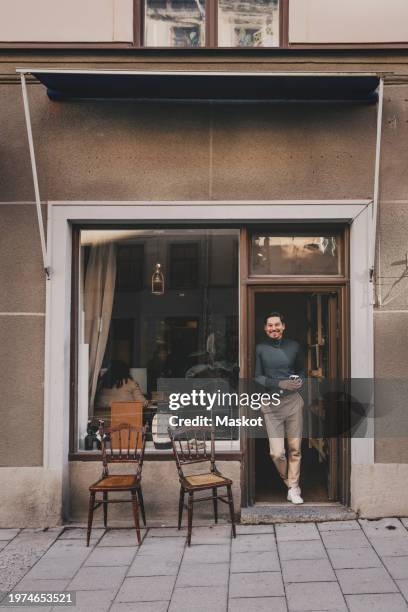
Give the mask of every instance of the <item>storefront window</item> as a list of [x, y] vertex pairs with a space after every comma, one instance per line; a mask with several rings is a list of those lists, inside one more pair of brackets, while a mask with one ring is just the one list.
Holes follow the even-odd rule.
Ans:
[[274, 47], [279, 45], [279, 7], [278, 0], [254, 0], [243, 2], [240, 0], [219, 0], [218, 5], [218, 45], [221, 47]]
[[200, 47], [205, 45], [205, 0], [145, 0], [145, 44], [149, 47]]
[[340, 243], [339, 236], [326, 234], [321, 236], [296, 235], [267, 235], [260, 233], [252, 234], [250, 261], [250, 274], [255, 275], [331, 275], [340, 274]]
[[[154, 438], [160, 420], [162, 430], [167, 431], [168, 402], [163, 393], [164, 388], [187, 381], [206, 379], [221, 379], [227, 384], [233, 384], [238, 376], [238, 230], [210, 229], [161, 229], [113, 230], [80, 230], [80, 290], [78, 306], [78, 388], [77, 451], [90, 451], [98, 446], [92, 432], [102, 418], [108, 425], [123, 421], [147, 424], [153, 434], [147, 448], [167, 448], [165, 441]], [[153, 292], [151, 279], [159, 263], [163, 279], [162, 292]], [[218, 440], [233, 440], [238, 432], [220, 429], [217, 433]]]

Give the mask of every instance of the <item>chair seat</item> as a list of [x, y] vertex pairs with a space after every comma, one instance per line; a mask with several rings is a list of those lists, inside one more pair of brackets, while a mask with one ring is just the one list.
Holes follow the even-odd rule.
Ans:
[[194, 475], [186, 476], [184, 478], [187, 484], [193, 487], [209, 487], [220, 486], [224, 485], [231, 484], [230, 480], [220, 475], [213, 473], [207, 473], [203, 474], [198, 474]]
[[128, 490], [132, 488], [136, 488], [140, 482], [136, 475], [110, 475], [104, 478], [103, 478], [92, 485], [89, 488], [90, 491], [95, 491], [107, 489], [112, 490]]

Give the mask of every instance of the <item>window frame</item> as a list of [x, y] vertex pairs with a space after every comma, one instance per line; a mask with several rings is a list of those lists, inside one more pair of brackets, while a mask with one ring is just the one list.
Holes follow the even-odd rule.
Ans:
[[[76, 449], [76, 433], [78, 421], [78, 402], [79, 332], [79, 303], [80, 283], [81, 247], [80, 234], [83, 229], [91, 230], [105, 229], [112, 227], [126, 229], [134, 226], [124, 223], [119, 225], [115, 223], [103, 224], [97, 222], [89, 224], [77, 223], [72, 224], [71, 245], [72, 249], [71, 268], [71, 294], [70, 317], [70, 354], [69, 391], [69, 426], [68, 461], [100, 461], [100, 450], [87, 451]], [[216, 451], [218, 460], [242, 461], [241, 434], [237, 440], [216, 440]], [[145, 460], [152, 461], [167, 461], [173, 458], [173, 449], [155, 449], [148, 441], [146, 445]], [[238, 251], [240, 250], [241, 238], [240, 224], [229, 223], [224, 225], [214, 225], [210, 222], [207, 227], [211, 229], [238, 229]], [[240, 323], [239, 301], [240, 289], [240, 271], [238, 268], [238, 284], [237, 288], [238, 310], [238, 335]], [[198, 225], [193, 223], [181, 224], [176, 227], [182, 229], [203, 229]], [[238, 349], [238, 363], [240, 359], [241, 346], [239, 342]], [[153, 227], [161, 228], [160, 222]], [[236, 263], [239, 267], [239, 257]], [[150, 222], [146, 226], [151, 227]]]

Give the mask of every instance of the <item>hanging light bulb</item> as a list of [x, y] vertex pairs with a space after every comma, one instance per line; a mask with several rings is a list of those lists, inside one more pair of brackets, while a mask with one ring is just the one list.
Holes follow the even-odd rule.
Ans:
[[155, 269], [152, 276], [152, 295], [160, 295], [164, 294], [164, 276], [162, 272], [160, 263], [155, 263]]

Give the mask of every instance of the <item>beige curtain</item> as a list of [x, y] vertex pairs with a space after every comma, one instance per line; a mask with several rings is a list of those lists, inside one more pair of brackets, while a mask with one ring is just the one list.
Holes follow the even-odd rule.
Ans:
[[93, 415], [95, 396], [99, 374], [107, 342], [112, 314], [116, 274], [116, 258], [115, 247], [113, 243], [92, 245], [86, 273], [84, 293], [85, 327], [85, 341], [89, 346], [89, 414]]

